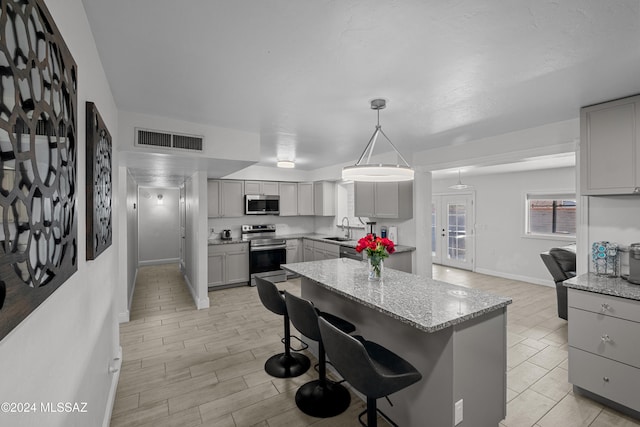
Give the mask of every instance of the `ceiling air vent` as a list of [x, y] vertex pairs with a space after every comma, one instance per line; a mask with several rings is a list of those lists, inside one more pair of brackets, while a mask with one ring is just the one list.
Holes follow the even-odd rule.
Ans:
[[203, 136], [170, 133], [158, 131], [136, 128], [136, 137], [135, 146], [150, 146], [163, 148], [180, 150], [203, 151]]

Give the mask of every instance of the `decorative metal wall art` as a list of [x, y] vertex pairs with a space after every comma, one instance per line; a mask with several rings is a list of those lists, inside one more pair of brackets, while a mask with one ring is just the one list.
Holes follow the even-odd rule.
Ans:
[[2, 0], [0, 12], [0, 282], [4, 305], [0, 309], [0, 340], [4, 337], [77, 270], [76, 156], [77, 146], [77, 67], [48, 10], [42, 0]]
[[86, 132], [87, 136], [86, 153], [86, 213], [87, 223], [86, 244], [87, 248], [86, 255], [87, 260], [92, 260], [110, 246], [112, 241], [112, 139], [95, 105], [91, 102], [86, 102]]

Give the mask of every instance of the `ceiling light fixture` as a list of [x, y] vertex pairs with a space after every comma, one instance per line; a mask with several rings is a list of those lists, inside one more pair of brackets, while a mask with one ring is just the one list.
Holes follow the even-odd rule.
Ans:
[[295, 167], [295, 163], [293, 161], [285, 160], [278, 160], [277, 163], [277, 167], [282, 168], [293, 168]]
[[[379, 119], [380, 110], [386, 108], [386, 100], [382, 99], [375, 99], [371, 101], [371, 108], [377, 111], [378, 121], [374, 132], [358, 161], [352, 166], [344, 167], [342, 171], [342, 179], [356, 181], [381, 182], [407, 181], [414, 179], [414, 171], [405, 159], [382, 130]], [[371, 158], [377, 139], [381, 133], [405, 165], [395, 164], [382, 164], [370, 163]], [[366, 155], [366, 162], [363, 161]]]
[[462, 171], [458, 170], [458, 180], [457, 184], [452, 185], [448, 187], [448, 188], [456, 190], [461, 190], [473, 188], [471, 185], [463, 184], [461, 181], [461, 172]]

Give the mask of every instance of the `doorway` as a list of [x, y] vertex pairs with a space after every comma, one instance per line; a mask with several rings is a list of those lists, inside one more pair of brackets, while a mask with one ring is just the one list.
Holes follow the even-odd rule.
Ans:
[[432, 200], [432, 262], [434, 263], [473, 271], [474, 267], [474, 193], [457, 193], [455, 194], [434, 194]]

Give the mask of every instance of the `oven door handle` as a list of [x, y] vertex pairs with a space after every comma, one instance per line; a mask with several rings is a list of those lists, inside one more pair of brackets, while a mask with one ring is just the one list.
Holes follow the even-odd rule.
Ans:
[[250, 252], [265, 251], [279, 249], [286, 249], [286, 246], [282, 246], [278, 245], [279, 246], [264, 246], [254, 247], [250, 248]]

